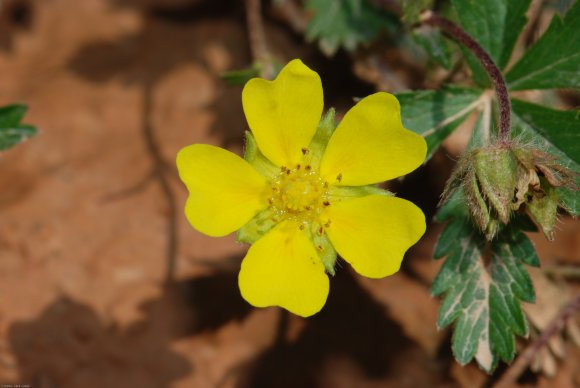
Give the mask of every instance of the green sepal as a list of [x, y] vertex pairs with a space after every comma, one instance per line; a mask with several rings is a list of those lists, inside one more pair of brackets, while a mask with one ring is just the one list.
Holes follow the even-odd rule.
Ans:
[[335, 275], [335, 266], [337, 258], [337, 253], [321, 225], [313, 223], [309, 231], [310, 238], [327, 273], [333, 276]]
[[531, 199], [527, 204], [527, 209], [530, 216], [541, 229], [548, 240], [552, 241], [554, 240], [553, 231], [557, 218], [557, 212], [559, 200], [558, 194], [555, 188], [549, 184], [544, 177], [540, 177], [540, 184], [541, 188], [545, 194], [544, 196], [533, 195]]
[[244, 159], [256, 169], [260, 173], [264, 176], [268, 178], [272, 178], [276, 176], [281, 170], [276, 166], [268, 159], [262, 154], [258, 147], [254, 137], [250, 131], [246, 131], [246, 141], [245, 146]]
[[309, 164], [314, 170], [318, 170], [322, 158], [327, 145], [337, 125], [335, 121], [335, 108], [330, 108], [322, 118], [318, 125], [317, 129], [308, 147], [308, 152], [305, 156], [305, 164]]
[[335, 201], [339, 202], [345, 200], [371, 195], [394, 196], [392, 192], [381, 188], [374, 185], [360, 186], [334, 186], [334, 185], [329, 188], [328, 193], [328, 198], [331, 202]]
[[261, 211], [237, 231], [236, 237], [238, 242], [253, 244], [271, 230], [279, 222], [276, 218], [276, 212], [270, 207]]
[[491, 147], [478, 150], [474, 153], [474, 165], [478, 183], [484, 196], [490, 203], [496, 211], [500, 221], [505, 224], [509, 221], [509, 217], [511, 213], [511, 206], [515, 184], [517, 163], [510, 149], [499, 147]]

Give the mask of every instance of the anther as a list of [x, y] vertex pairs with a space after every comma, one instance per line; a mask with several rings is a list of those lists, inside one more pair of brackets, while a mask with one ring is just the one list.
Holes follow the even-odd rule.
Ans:
[[285, 166], [281, 166], [281, 171], [283, 172], [287, 171], [287, 168]]
[[300, 164], [297, 164], [296, 167], [297, 170], [300, 170], [301, 166]]
[[290, 175], [291, 173], [292, 172], [288, 169], [285, 170], [287, 175]]
[[330, 206], [330, 202], [328, 201], [323, 201], [323, 205], [326, 206]]
[[311, 166], [310, 165], [306, 165], [305, 168], [306, 171], [310, 171], [311, 170]]
[[300, 224], [299, 227], [300, 230], [304, 230], [305, 227], [304, 224]]
[[328, 222], [324, 224], [324, 227], [328, 228], [331, 224], [331, 220], [330, 219], [327, 221]]
[[325, 249], [321, 246], [323, 245], [317, 245], [317, 249], [321, 252]]
[[323, 184], [323, 186], [324, 188], [328, 188], [329, 185], [327, 181], [326, 180]]
[[324, 232], [324, 231], [323, 227], [319, 227], [318, 232], [319, 235], [322, 236]]
[[273, 192], [278, 192], [279, 190], [277, 186], [273, 186], [272, 189]]
[[306, 210], [310, 210], [313, 208], [309, 205], [305, 206], [304, 205], [304, 209]]
[[273, 200], [272, 198], [268, 198], [268, 202], [271, 206], [272, 205], [274, 201]]
[[336, 176], [338, 177], [336, 178], [338, 182], [341, 182], [342, 178], [342, 173], [340, 173]]
[[303, 155], [309, 154], [307, 153], [309, 152], [308, 148], [302, 148], [301, 150]]

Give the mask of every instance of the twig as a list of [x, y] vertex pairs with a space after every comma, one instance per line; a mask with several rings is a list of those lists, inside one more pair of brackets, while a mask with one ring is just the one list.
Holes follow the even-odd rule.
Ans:
[[501, 72], [488, 53], [470, 36], [458, 25], [451, 21], [436, 14], [432, 11], [426, 11], [422, 13], [420, 18], [422, 23], [438, 27], [444, 32], [470, 50], [480, 62], [488, 74], [494, 86], [499, 106], [500, 117], [498, 141], [502, 144], [507, 145], [510, 140], [510, 116], [511, 112], [509, 95], [507, 89], [505, 81]]
[[577, 311], [580, 310], [580, 293], [578, 293], [560, 312], [543, 332], [540, 337], [531, 344], [525, 350], [495, 384], [493, 388], [508, 388], [513, 386], [519, 377], [526, 369], [536, 354], [547, 344], [551, 337], [561, 331], [564, 327], [568, 319], [574, 316]]
[[269, 79], [273, 78], [274, 73], [272, 64], [266, 42], [264, 28], [261, 11], [261, 0], [245, 0], [245, 4], [247, 24], [249, 38], [250, 48], [254, 61], [260, 65], [262, 69], [262, 77]]
[[553, 265], [544, 268], [543, 270], [546, 274], [564, 277], [580, 279], [580, 266], [566, 265]]
[[165, 282], [168, 284], [172, 283], [174, 275], [177, 250], [177, 205], [169, 182], [165, 174], [166, 164], [154, 134], [154, 130], [151, 117], [152, 111], [152, 91], [150, 86], [146, 86], [144, 92], [144, 110], [143, 135], [148, 151], [152, 158], [153, 162], [152, 173], [159, 185], [168, 207], [168, 214], [167, 237], [166, 254], [167, 266], [166, 271]]

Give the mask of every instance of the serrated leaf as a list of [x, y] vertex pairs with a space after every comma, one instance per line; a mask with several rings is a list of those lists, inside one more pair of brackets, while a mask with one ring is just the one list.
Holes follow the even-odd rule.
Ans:
[[[490, 55], [498, 67], [502, 69], [506, 66], [510, 58], [516, 41], [526, 23], [527, 19], [525, 15], [531, 0], [451, 0], [461, 25]], [[464, 48], [466, 59], [472, 70], [474, 79], [477, 83], [483, 86], [489, 85], [487, 74], [478, 60]]]
[[21, 124], [20, 122], [26, 113], [27, 107], [19, 104], [16, 104], [0, 108], [0, 150], [5, 150], [12, 147], [17, 144], [36, 134], [36, 128], [28, 125]]
[[450, 221], [441, 235], [435, 249], [435, 258], [447, 257], [433, 283], [432, 291], [433, 295], [444, 295], [438, 318], [438, 326], [444, 328], [455, 322], [452, 344], [453, 354], [459, 363], [466, 364], [475, 358], [479, 365], [488, 372], [492, 371], [500, 360], [511, 361], [515, 354], [515, 335], [526, 336], [528, 331], [528, 326], [519, 301], [534, 302], [534, 289], [524, 264], [537, 266], [540, 262], [529, 239], [516, 228], [508, 227], [502, 230], [496, 240], [489, 244], [483, 235], [465, 218], [459, 217]]
[[506, 75], [506, 80], [511, 90], [562, 88], [580, 87], [580, 2], [576, 2], [563, 18], [557, 15], [553, 19], [548, 29], [534, 45], [526, 51], [522, 58], [516, 63]]
[[[525, 143], [530, 143], [556, 157], [562, 165], [580, 174], [580, 111], [560, 111], [515, 99], [512, 99], [513, 123], [513, 129], [514, 135], [520, 138]], [[557, 192], [566, 210], [575, 216], [580, 215], [580, 191], [564, 187], [559, 187]], [[576, 176], [576, 185], [580, 186], [580, 176]]]
[[424, 136], [428, 146], [427, 158], [430, 158], [445, 138], [466, 118], [469, 113], [479, 105], [480, 101], [481, 91], [476, 89], [458, 88], [453, 87], [435, 91], [431, 90], [407, 92], [395, 94], [401, 105], [401, 114], [403, 123], [406, 128]]
[[371, 42], [378, 34], [381, 29], [394, 29], [397, 24], [396, 19], [364, 0], [307, 0], [306, 9], [312, 12], [313, 16], [306, 29], [306, 37], [309, 41], [318, 40], [320, 49], [328, 56], [332, 56], [341, 47], [353, 52], [359, 45]]

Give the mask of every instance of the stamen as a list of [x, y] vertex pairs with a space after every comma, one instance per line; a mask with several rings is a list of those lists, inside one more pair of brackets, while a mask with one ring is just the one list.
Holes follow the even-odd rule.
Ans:
[[338, 177], [336, 178], [338, 182], [341, 182], [342, 178], [342, 173], [340, 173], [336, 176]]
[[310, 165], [306, 165], [305, 168], [306, 171], [310, 171], [311, 170], [311, 166]]
[[296, 167], [297, 170], [300, 170], [301, 166], [300, 164], [297, 164]]
[[302, 148], [301, 150], [303, 155], [305, 155], [309, 153], [309, 149], [307, 148]]
[[323, 201], [323, 205], [327, 207], [328, 206], [330, 206], [330, 202], [328, 201]]
[[323, 227], [319, 227], [318, 232], [319, 235], [322, 236], [324, 232], [324, 231]]

